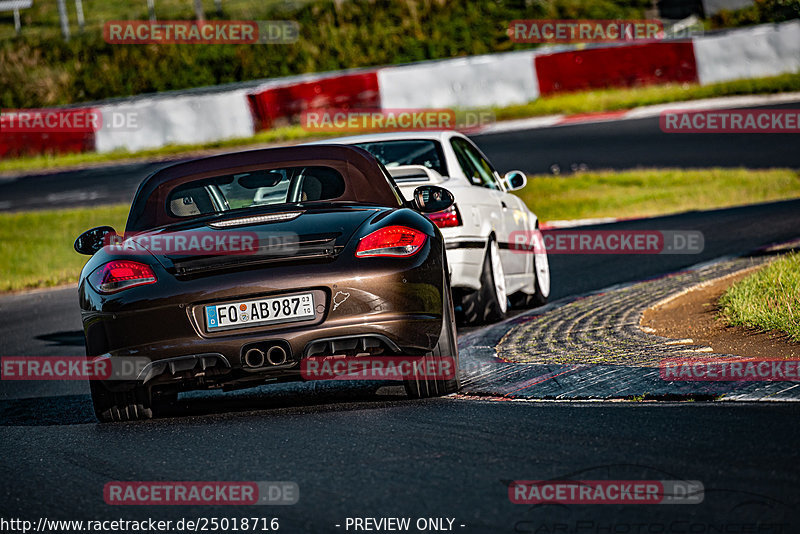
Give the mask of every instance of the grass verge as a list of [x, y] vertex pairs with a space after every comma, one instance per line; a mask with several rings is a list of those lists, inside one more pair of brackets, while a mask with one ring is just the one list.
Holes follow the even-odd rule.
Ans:
[[629, 88], [617, 88], [559, 94], [540, 98], [527, 104], [494, 109], [496, 120], [506, 120], [556, 114], [573, 114], [622, 110], [651, 105], [719, 97], [758, 94], [770, 94], [800, 91], [800, 72], [770, 77], [730, 81], [702, 86], [698, 84], [674, 84]]
[[73, 242], [78, 235], [89, 228], [107, 224], [113, 226], [119, 231], [123, 230], [130, 206], [123, 204], [98, 207], [0, 214], [0, 291], [6, 291], [40, 287], [47, 287], [76, 281], [82, 267], [88, 258], [74, 251]]
[[767, 331], [779, 331], [787, 334], [793, 342], [800, 342], [800, 252], [794, 252], [780, 258], [730, 287], [719, 300], [721, 315], [729, 325], [742, 326]]
[[[568, 177], [534, 176], [520, 195], [542, 220], [567, 219], [612, 216], [650, 216], [696, 209], [708, 209], [800, 197], [800, 172], [781, 169], [754, 171], [743, 169], [677, 170], [655, 170], [651, 169], [622, 172], [599, 172], [578, 174]], [[0, 291], [52, 286], [76, 281], [86, 258], [73, 251], [72, 244], [80, 233], [93, 226], [110, 225], [119, 231], [123, 230], [129, 206], [121, 204], [100, 207], [0, 214]]]
[[602, 217], [627, 217], [654, 216], [691, 210], [703, 210], [795, 198], [800, 198], [800, 171], [784, 169], [752, 170], [715, 168], [699, 170], [665, 169], [647, 169], [618, 172], [611, 171], [578, 173], [564, 177], [546, 175], [530, 176], [527, 187], [517, 193], [542, 221]]
[[299, 126], [287, 126], [257, 133], [253, 137], [228, 139], [201, 144], [189, 145], [169, 145], [157, 148], [133, 152], [123, 150], [105, 153], [49, 154], [0, 160], [0, 172], [26, 172], [46, 169], [76, 167], [133, 159], [152, 159], [164, 157], [186, 155], [202, 151], [229, 148], [245, 148], [252, 145], [258, 145], [288, 142], [298, 140], [309, 141], [316, 138], [333, 137], [339, 134], [320, 132], [310, 132]]
[[[755, 94], [770, 94], [800, 91], [800, 73], [764, 78], [726, 82], [704, 86], [692, 84], [609, 89], [571, 93], [543, 97], [523, 105], [491, 109], [498, 121], [556, 114], [572, 114], [620, 110], [649, 105], [716, 97]], [[261, 132], [252, 137], [238, 138], [193, 145], [172, 145], [138, 152], [120, 151], [100, 154], [92, 153], [33, 156], [0, 160], [0, 172], [22, 172], [96, 164], [131, 159], [162, 157], [223, 148], [240, 148], [255, 145], [295, 141], [305, 141], [317, 138], [340, 136], [336, 133], [325, 133], [307, 130], [298, 125], [292, 125]], [[345, 135], [350, 135], [358, 132], [349, 132]]]

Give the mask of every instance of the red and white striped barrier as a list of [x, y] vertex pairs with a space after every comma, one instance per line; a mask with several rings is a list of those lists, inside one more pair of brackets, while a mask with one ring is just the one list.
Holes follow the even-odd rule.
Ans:
[[90, 107], [84, 108], [60, 108], [33, 110], [1, 110], [0, 123], [0, 158], [6, 157], [29, 156], [59, 152], [87, 152], [95, 149], [95, 125], [98, 110]]
[[[561, 91], [680, 82], [698, 82], [703, 85], [736, 79], [768, 76], [800, 71], [800, 20], [753, 27], [681, 41], [666, 41], [641, 44], [601, 46], [581, 49], [565, 46], [360, 70], [298, 76], [266, 81], [252, 89], [241, 87], [213, 92], [179, 92], [137, 97], [110, 104], [86, 106], [100, 109], [105, 116], [136, 115], [136, 127], [119, 128], [106, 124], [92, 134], [25, 133], [0, 132], [0, 157], [51, 152], [137, 150], [175, 144], [194, 144], [252, 135], [257, 131], [292, 121], [307, 110], [326, 108], [348, 109], [457, 108], [465, 109], [523, 104], [545, 95]], [[547, 126], [583, 118], [555, 116], [511, 122]], [[625, 112], [615, 112], [592, 120], [621, 118]]]
[[764, 25], [696, 38], [693, 42], [699, 81], [704, 85], [732, 80], [772, 76], [784, 73], [800, 71], [800, 21], [796, 20], [784, 23]]
[[475, 108], [524, 104], [539, 97], [538, 83], [533, 67], [534, 51], [517, 52], [425, 62], [379, 69], [378, 78], [382, 104], [386, 109], [419, 108]]
[[684, 42], [658, 42], [623, 46], [601, 47], [535, 56], [534, 69], [538, 78], [540, 91], [542, 95], [560, 92], [612, 87], [626, 87], [661, 84], [675, 82], [697, 82], [697, 73], [692, 41]]
[[279, 121], [298, 116], [303, 112], [310, 109], [337, 108], [381, 108], [381, 95], [378, 85], [377, 70], [358, 72], [317, 76], [305, 81], [297, 81], [290, 83], [270, 82], [248, 93], [247, 97], [253, 114], [257, 130], [271, 128]]
[[255, 132], [254, 119], [247, 101], [247, 92], [244, 88], [220, 93], [202, 94], [167, 94], [133, 99], [123, 102], [99, 106], [103, 116], [103, 124], [95, 136], [95, 150], [102, 153], [117, 150], [134, 151], [172, 145], [198, 144], [233, 138], [244, 138], [252, 136]]

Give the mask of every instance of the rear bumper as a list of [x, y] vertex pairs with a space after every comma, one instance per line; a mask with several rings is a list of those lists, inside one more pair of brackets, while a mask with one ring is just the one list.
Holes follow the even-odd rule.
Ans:
[[[445, 290], [441, 246], [427, 247], [412, 259], [373, 258], [348, 262], [339, 268], [336, 262], [298, 265], [235, 272], [188, 280], [178, 280], [158, 271], [159, 283], [131, 289], [109, 297], [96, 294], [84, 281], [80, 287], [82, 314], [88, 356], [147, 358], [150, 362], [173, 361], [174, 365], [158, 367], [159, 372], [142, 380], [154, 385], [164, 382], [195, 381], [192, 387], [204, 387], [252, 378], [299, 378], [300, 361], [314, 343], [333, 338], [351, 339], [365, 336], [384, 339], [393, 353], [420, 354], [434, 349], [441, 333]], [[299, 322], [249, 327], [219, 332], [209, 331], [204, 323], [204, 307], [209, 304], [229, 303], [273, 296], [288, 295], [300, 292], [313, 292], [316, 317]], [[266, 349], [275, 344], [283, 346], [288, 354], [285, 364], [251, 368], [244, 365], [244, 354], [251, 348]], [[209, 354], [218, 355], [215, 365], [208, 366]]]
[[141, 344], [109, 350], [106, 354], [112, 357], [144, 357], [152, 362], [183, 357], [191, 357], [206, 354], [219, 354], [229, 363], [231, 368], [242, 368], [244, 349], [251, 344], [268, 345], [272, 343], [285, 342], [290, 346], [289, 360], [298, 361], [317, 342], [334, 338], [352, 338], [368, 336], [383, 336], [400, 350], [415, 354], [432, 350], [440, 336], [442, 327], [442, 315], [419, 315], [413, 314], [394, 315], [388, 314], [370, 318], [369, 323], [357, 320], [335, 324], [325, 324], [266, 333], [232, 334], [217, 338], [183, 337], [174, 339], [170, 342]]
[[[182, 341], [154, 353], [149, 351], [155, 347], [145, 346], [115, 350], [102, 356], [113, 358], [146, 356], [151, 362], [136, 369], [136, 380], [105, 382], [111, 390], [125, 390], [139, 386], [184, 390], [259, 384], [266, 380], [279, 381], [301, 380], [301, 359], [314, 355], [370, 353], [388, 355], [417, 355], [430, 351], [439, 338], [442, 330], [441, 317], [424, 316], [420, 317], [404, 316], [375, 321], [367, 325], [359, 324], [341, 325], [336, 327], [310, 328], [268, 336], [249, 335], [245, 336], [228, 336], [224, 340], [216, 339], [194, 343]], [[264, 354], [273, 346], [292, 347], [284, 353], [286, 360], [272, 364], [267, 359], [257, 367], [248, 366], [245, 355], [249, 349], [259, 349]]]

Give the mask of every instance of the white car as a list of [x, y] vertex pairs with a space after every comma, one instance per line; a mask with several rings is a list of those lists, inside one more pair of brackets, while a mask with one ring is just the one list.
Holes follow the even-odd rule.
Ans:
[[476, 324], [503, 319], [510, 305], [529, 307], [545, 304], [550, 292], [550, 277], [548, 259], [541, 245], [529, 252], [511, 247], [510, 238], [523, 239], [525, 243], [541, 243], [536, 216], [521, 199], [509, 192], [525, 187], [527, 179], [522, 171], [511, 171], [501, 177], [485, 156], [466, 136], [454, 131], [431, 132], [398, 132], [355, 136], [326, 140], [321, 143], [356, 145], [368, 151], [384, 164], [408, 201], [416, 187], [426, 184], [439, 185], [450, 191], [455, 197], [455, 205], [448, 210], [428, 215], [440, 228], [445, 240], [455, 306], [463, 323]]

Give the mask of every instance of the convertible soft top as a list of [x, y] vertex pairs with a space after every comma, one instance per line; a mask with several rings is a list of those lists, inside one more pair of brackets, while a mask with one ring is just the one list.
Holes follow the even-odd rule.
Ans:
[[172, 216], [166, 208], [168, 195], [174, 188], [190, 181], [236, 173], [299, 166], [327, 166], [336, 170], [345, 178], [345, 189], [342, 195], [332, 200], [353, 202], [399, 208], [403, 203], [401, 194], [383, 167], [369, 152], [357, 147], [338, 145], [305, 145], [247, 151], [203, 158], [175, 164], [159, 170], [146, 178], [137, 191], [126, 226], [126, 232], [138, 232], [176, 222], [181, 219]]

